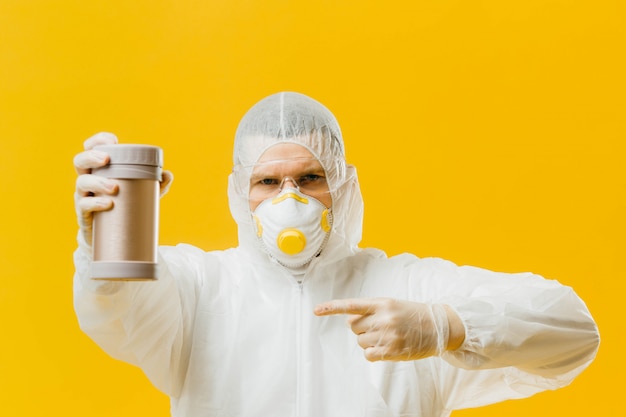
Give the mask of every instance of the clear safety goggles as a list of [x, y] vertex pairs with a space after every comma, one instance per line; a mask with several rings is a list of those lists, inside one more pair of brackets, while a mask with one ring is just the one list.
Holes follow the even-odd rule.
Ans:
[[286, 176], [281, 179], [277, 179], [265, 178], [254, 183], [251, 183], [249, 196], [250, 200], [255, 201], [264, 200], [276, 196], [285, 188], [294, 188], [302, 193], [313, 197], [320, 196], [329, 192], [328, 184], [325, 177], [312, 174], [302, 175], [297, 179], [290, 176]]
[[[243, 191], [243, 187], [247, 186], [248, 199], [253, 202], [259, 202], [278, 195], [284, 188], [294, 188], [305, 194], [315, 198], [320, 198], [330, 193], [329, 181], [325, 170], [316, 158], [294, 158], [283, 160], [274, 160], [257, 164], [248, 167], [240, 166], [233, 171], [239, 177], [238, 182], [241, 187], [239, 190]], [[245, 185], [243, 176], [249, 179]]]

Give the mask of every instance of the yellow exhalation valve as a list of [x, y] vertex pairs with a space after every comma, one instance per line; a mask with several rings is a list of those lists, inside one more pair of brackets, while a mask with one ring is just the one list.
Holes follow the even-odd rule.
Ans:
[[295, 255], [301, 252], [305, 248], [306, 244], [306, 239], [304, 235], [301, 231], [297, 229], [290, 228], [284, 230], [278, 235], [277, 240], [277, 245], [280, 250], [286, 254], [291, 255]]

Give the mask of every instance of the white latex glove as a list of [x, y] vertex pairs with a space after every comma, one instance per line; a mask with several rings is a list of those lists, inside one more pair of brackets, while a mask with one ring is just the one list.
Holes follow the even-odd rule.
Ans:
[[[329, 301], [316, 306], [314, 313], [319, 316], [342, 314], [352, 315], [348, 320], [352, 330], [357, 336], [358, 344], [363, 348], [366, 359], [370, 361], [386, 360], [395, 361], [415, 360], [441, 354], [444, 350], [459, 348], [464, 338], [464, 328], [457, 315], [447, 306], [440, 304], [427, 304], [387, 298], [376, 298], [372, 299], [349, 299]], [[455, 323], [449, 323], [449, 314]]]
[[[91, 174], [92, 169], [104, 166], [109, 163], [109, 156], [104, 152], [92, 149], [98, 145], [107, 145], [119, 143], [117, 138], [113, 133], [101, 132], [87, 139], [84, 143], [84, 151], [74, 156], [74, 164], [76, 171], [79, 175], [76, 181], [76, 190], [74, 196], [76, 213], [80, 230], [79, 235], [79, 242], [91, 248], [92, 242], [92, 225], [94, 212], [110, 210], [113, 206], [113, 200], [109, 197], [117, 193], [119, 184], [114, 180]], [[163, 171], [160, 191], [161, 197], [168, 191], [173, 179], [172, 173], [168, 171]]]

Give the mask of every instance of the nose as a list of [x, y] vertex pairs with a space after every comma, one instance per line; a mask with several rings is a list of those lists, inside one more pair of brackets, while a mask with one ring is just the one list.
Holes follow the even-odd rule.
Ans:
[[280, 191], [286, 188], [292, 188], [299, 189], [299, 187], [295, 180], [293, 178], [289, 177], [284, 177], [281, 183]]

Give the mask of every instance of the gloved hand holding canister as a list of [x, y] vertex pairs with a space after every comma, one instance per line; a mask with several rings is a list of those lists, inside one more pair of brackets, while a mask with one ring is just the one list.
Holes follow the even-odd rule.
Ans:
[[159, 194], [163, 195], [167, 190], [172, 179], [171, 173], [162, 170], [162, 152], [160, 148], [146, 145], [118, 145], [116, 136], [109, 133], [100, 133], [88, 139], [85, 143], [85, 151], [76, 156], [74, 162], [78, 174], [75, 199], [80, 231], [79, 239], [93, 252], [92, 275], [93, 279], [133, 280], [156, 279], [158, 232]]

